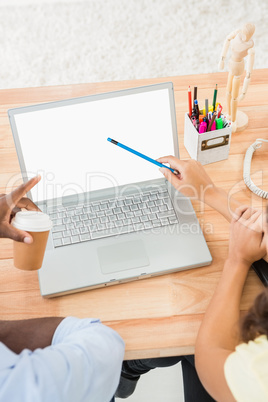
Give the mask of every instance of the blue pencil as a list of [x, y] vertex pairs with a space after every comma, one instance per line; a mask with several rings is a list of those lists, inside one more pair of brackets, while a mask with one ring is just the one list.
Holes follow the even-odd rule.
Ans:
[[163, 168], [167, 168], [173, 172], [174, 174], [175, 172], [175, 170], [165, 165], [160, 163], [153, 159], [125, 145], [117, 141], [110, 138], [107, 138], [107, 142], [108, 141], [130, 152], [152, 163], [158, 166]]

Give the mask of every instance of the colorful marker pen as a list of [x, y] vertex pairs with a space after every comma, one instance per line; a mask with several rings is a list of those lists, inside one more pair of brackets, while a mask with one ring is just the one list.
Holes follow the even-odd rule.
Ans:
[[198, 100], [196, 99], [194, 100], [194, 104], [195, 106], [194, 107], [196, 112], [197, 118], [198, 120], [199, 116], [199, 111]]
[[204, 133], [206, 132], [207, 128], [207, 123], [205, 122], [201, 122], [199, 129], [199, 134]]

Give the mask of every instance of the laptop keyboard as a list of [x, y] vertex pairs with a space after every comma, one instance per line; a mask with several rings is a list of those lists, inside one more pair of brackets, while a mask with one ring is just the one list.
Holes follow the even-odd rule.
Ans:
[[50, 210], [48, 206], [47, 212], [53, 222], [52, 234], [54, 246], [58, 247], [96, 239], [128, 233], [170, 225], [177, 224], [178, 220], [173, 207], [166, 187], [161, 187], [154, 190], [118, 198], [91, 202], [82, 205], [72, 206], [58, 206], [57, 209]]

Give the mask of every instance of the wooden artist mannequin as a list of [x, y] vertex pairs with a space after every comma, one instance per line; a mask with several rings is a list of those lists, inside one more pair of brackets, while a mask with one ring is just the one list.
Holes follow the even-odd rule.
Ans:
[[[228, 67], [229, 67], [229, 72], [227, 86], [227, 112], [232, 123], [232, 131], [235, 132], [244, 130], [248, 123], [248, 116], [244, 113], [240, 111], [237, 111], [237, 102], [243, 100], [247, 91], [250, 81], [253, 68], [255, 51], [254, 48], [254, 43], [251, 38], [255, 30], [255, 25], [248, 23], [243, 26], [243, 28], [235, 31], [228, 35], [224, 44], [219, 65], [221, 71], [224, 67], [224, 62], [231, 42], [231, 56]], [[241, 77], [245, 69], [245, 64], [244, 59], [248, 54], [248, 60], [246, 70], [246, 74], [243, 85], [242, 94], [238, 97]]]

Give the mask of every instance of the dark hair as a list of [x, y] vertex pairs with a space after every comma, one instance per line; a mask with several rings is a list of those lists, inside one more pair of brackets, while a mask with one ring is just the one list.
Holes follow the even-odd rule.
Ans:
[[247, 343], [249, 340], [253, 340], [257, 337], [261, 335], [268, 335], [268, 287], [262, 293], [257, 296], [252, 307], [249, 310], [245, 317], [243, 318], [241, 326], [241, 330], [242, 340]]
[[[241, 334], [243, 342], [248, 342], [249, 340], [253, 340], [257, 337], [261, 335], [266, 335], [268, 338], [268, 287], [264, 291], [257, 296], [252, 307], [250, 308], [248, 312], [244, 317], [241, 323]], [[266, 222], [268, 226], [268, 203], [266, 206]]]

